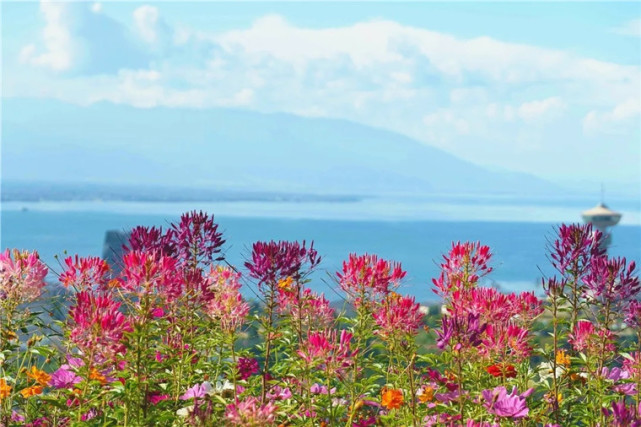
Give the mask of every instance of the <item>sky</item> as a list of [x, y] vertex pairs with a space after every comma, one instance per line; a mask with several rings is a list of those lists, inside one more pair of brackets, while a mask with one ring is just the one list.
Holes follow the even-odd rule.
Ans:
[[339, 2], [335, 3], [113, 2], [96, 3], [2, 2], [2, 97], [55, 99], [84, 106], [103, 101], [143, 108], [163, 106], [179, 109], [220, 107], [344, 119], [401, 133], [487, 168], [531, 173], [558, 183], [575, 185], [638, 185], [641, 179], [641, 2], [427, 3]]

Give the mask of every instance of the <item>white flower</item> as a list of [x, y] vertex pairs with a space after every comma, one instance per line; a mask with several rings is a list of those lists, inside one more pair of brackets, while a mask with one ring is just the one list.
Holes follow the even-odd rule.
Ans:
[[223, 381], [217, 381], [215, 385], [215, 388], [211, 391], [207, 393], [211, 395], [214, 394], [221, 394], [229, 390], [233, 391], [234, 387], [232, 383], [227, 380]]
[[192, 405], [180, 409], [176, 411], [176, 414], [181, 417], [186, 417], [190, 415], [194, 410], [195, 406], [193, 405]]
[[[541, 380], [544, 381], [553, 377], [553, 367], [552, 363], [548, 362], [544, 362], [539, 365], [538, 369], [538, 373]], [[559, 378], [564, 375], [566, 371], [564, 367], [560, 365], [557, 365], [556, 370], [556, 377]]]

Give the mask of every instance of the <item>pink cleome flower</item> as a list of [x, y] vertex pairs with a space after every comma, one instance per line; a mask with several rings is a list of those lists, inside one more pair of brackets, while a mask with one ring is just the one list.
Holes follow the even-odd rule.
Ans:
[[163, 232], [162, 227], [157, 228], [153, 227], [138, 226], [131, 230], [128, 242], [128, 246], [124, 246], [125, 251], [134, 251], [156, 253], [158, 256], [163, 255], [168, 255], [170, 256], [175, 254], [175, 247], [172, 241], [173, 237], [173, 230], [168, 230], [167, 232]]
[[487, 323], [480, 323], [480, 314], [474, 314], [470, 313], [466, 315], [456, 314], [443, 316], [441, 320], [442, 326], [440, 330], [436, 330], [438, 348], [444, 349], [448, 346], [451, 346], [452, 350], [457, 351], [466, 350], [477, 347], [482, 344], [482, 337], [487, 327]]
[[604, 250], [601, 246], [603, 235], [599, 230], [594, 230], [591, 224], [580, 225], [576, 224], [567, 225], [563, 224], [558, 228], [558, 238], [554, 241], [550, 256], [551, 256], [553, 265], [564, 277], [569, 271], [581, 277], [593, 258], [598, 257], [604, 254]]
[[214, 217], [202, 211], [198, 212], [195, 210], [182, 215], [178, 224], [171, 224], [171, 232], [167, 233], [171, 242], [170, 247], [176, 251], [177, 258], [182, 265], [194, 268], [201, 264], [209, 265], [214, 261], [219, 261], [225, 258], [220, 256], [221, 248], [225, 241], [222, 237], [222, 233], [218, 232], [218, 225], [214, 221]]
[[0, 253], [0, 304], [4, 301], [8, 301], [12, 303], [19, 304], [32, 301], [39, 297], [45, 285], [45, 280], [48, 270], [46, 266], [40, 260], [37, 252], [20, 251], [16, 250], [10, 251], [8, 248], [4, 253]]
[[227, 332], [232, 332], [239, 328], [245, 321], [250, 309], [249, 304], [245, 302], [240, 292], [240, 273], [234, 272], [231, 268], [220, 266], [212, 266], [208, 278], [208, 290], [210, 294], [210, 299], [206, 303], [204, 308], [206, 312], [210, 317], [218, 322], [223, 330]]
[[630, 405], [626, 405], [626, 400], [623, 400], [612, 402], [611, 410], [604, 408], [602, 410], [604, 416], [606, 416], [608, 424], [614, 427], [641, 427], [641, 403], [638, 404], [634, 403]]
[[279, 242], [272, 241], [268, 242], [257, 242], [253, 244], [251, 260], [245, 261], [245, 266], [249, 271], [250, 277], [258, 280], [258, 284], [261, 289], [264, 285], [271, 286], [275, 286], [278, 281], [290, 277], [297, 282], [299, 280], [317, 267], [321, 260], [317, 252], [313, 247], [313, 241], [308, 248], [304, 240], [301, 244], [297, 242], [277, 241]]
[[628, 357], [624, 358], [622, 365], [623, 370], [627, 372], [631, 376], [635, 378], [641, 379], [641, 352], [637, 351], [630, 353]]
[[423, 315], [420, 311], [420, 305], [416, 303], [414, 297], [402, 296], [391, 292], [386, 299], [381, 303], [373, 314], [376, 323], [379, 328], [376, 333], [384, 339], [388, 339], [395, 336], [414, 335], [422, 323]]
[[492, 256], [489, 246], [482, 245], [478, 242], [474, 243], [470, 242], [460, 243], [461, 242], [453, 243], [452, 248], [447, 256], [443, 255], [444, 261], [440, 266], [442, 273], [438, 279], [433, 279], [436, 294], [446, 298], [455, 290], [470, 288], [476, 286], [480, 278], [490, 273], [493, 269], [488, 264]]
[[272, 425], [275, 421], [276, 417], [277, 406], [273, 403], [269, 402], [264, 405], [260, 405], [259, 399], [252, 397], [248, 397], [245, 399], [231, 404], [226, 407], [225, 416], [226, 420], [233, 426], [255, 427]]
[[518, 323], [519, 325], [528, 326], [539, 315], [543, 312], [542, 301], [531, 292], [526, 292], [518, 294], [503, 294], [494, 288], [480, 287], [476, 287], [468, 289], [456, 290], [450, 294], [452, 311], [463, 313], [479, 313], [482, 321], [488, 323], [499, 323], [507, 325], [509, 323]]
[[604, 329], [596, 329], [591, 321], [583, 320], [579, 320], [576, 324], [574, 329], [568, 336], [568, 341], [576, 351], [581, 352], [595, 353], [601, 350], [602, 344], [605, 337], [605, 349], [603, 350], [610, 352], [615, 350], [614, 340], [611, 331]]
[[638, 296], [641, 289], [641, 283], [635, 271], [636, 267], [634, 260], [628, 264], [626, 258], [608, 258], [606, 255], [592, 259], [584, 279], [584, 295], [588, 300], [599, 302], [602, 304], [609, 303], [613, 307], [619, 310], [623, 310]]
[[108, 280], [109, 267], [106, 261], [96, 257], [67, 257], [64, 261], [66, 265], [65, 271], [59, 276], [59, 280], [65, 288], [72, 287], [78, 290], [85, 290], [90, 289], [96, 286], [100, 289], [104, 289]]
[[329, 327], [334, 322], [334, 310], [323, 294], [319, 295], [306, 288], [301, 291], [300, 286], [295, 286], [291, 289], [283, 288], [279, 288], [278, 293], [278, 309], [281, 314], [288, 314], [294, 319], [299, 319], [303, 326], [309, 329], [317, 330]]
[[[480, 354], [490, 358], [519, 363], [527, 358], [531, 352], [531, 348], [528, 341], [529, 330], [512, 324], [505, 325], [497, 324], [488, 324], [483, 341], [482, 345], [479, 350]], [[503, 360], [506, 356], [507, 360]]]
[[123, 260], [124, 267], [123, 267], [120, 287], [126, 292], [140, 297], [145, 294], [149, 295], [154, 294], [159, 296], [166, 301], [172, 301], [179, 297], [182, 291], [180, 277], [176, 274], [179, 270], [175, 259], [164, 255], [159, 255], [153, 252], [145, 253], [137, 251], [132, 251], [124, 255]]
[[631, 301], [628, 305], [625, 310], [625, 323], [632, 328], [641, 329], [641, 301]]
[[351, 300], [358, 304], [368, 301], [379, 301], [399, 286], [401, 280], [405, 277], [406, 273], [401, 267], [399, 263], [379, 259], [376, 255], [362, 255], [350, 254], [348, 261], [344, 261], [342, 272], [337, 273], [341, 289], [347, 293]]
[[350, 347], [351, 339], [353, 335], [343, 329], [338, 337], [336, 329], [313, 332], [308, 336], [308, 340], [302, 344], [297, 353], [304, 361], [310, 365], [322, 367], [332, 372], [340, 374], [344, 368], [351, 366], [353, 357], [359, 350], [352, 351]]
[[69, 313], [70, 320], [69, 325], [71, 329], [70, 339], [85, 355], [94, 355], [94, 359], [99, 363], [115, 360], [116, 355], [123, 354], [126, 350], [123, 340], [125, 332], [131, 332], [131, 327], [124, 314], [119, 311], [120, 304], [107, 296], [97, 295], [90, 291], [83, 291], [76, 294], [76, 304], [70, 308]]

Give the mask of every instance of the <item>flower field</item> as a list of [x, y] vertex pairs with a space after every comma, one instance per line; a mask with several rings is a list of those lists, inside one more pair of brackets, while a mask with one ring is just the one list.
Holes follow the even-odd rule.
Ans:
[[396, 292], [406, 273], [400, 264], [368, 254], [351, 254], [334, 277], [334, 288], [342, 300], [342, 310], [309, 289], [310, 273], [322, 267], [321, 258], [312, 244], [293, 242], [256, 242], [243, 267], [226, 264], [222, 250], [225, 242], [212, 216], [192, 211], [166, 229], [139, 227], [133, 230], [120, 264], [111, 269], [103, 259], [72, 256], [63, 260], [56, 276], [66, 292], [54, 296], [44, 282], [49, 271], [35, 252], [7, 251], [0, 255], [0, 426], [130, 425], [259, 426], [641, 426], [641, 322], [640, 283], [633, 262], [607, 256], [601, 248], [602, 235], [587, 225], [560, 226], [547, 254], [557, 274], [542, 281], [543, 299], [531, 293], [506, 294], [479, 284], [493, 270], [491, 249], [479, 243], [454, 243], [442, 259], [441, 272], [429, 285], [442, 300], [441, 312], [428, 314], [413, 298]]

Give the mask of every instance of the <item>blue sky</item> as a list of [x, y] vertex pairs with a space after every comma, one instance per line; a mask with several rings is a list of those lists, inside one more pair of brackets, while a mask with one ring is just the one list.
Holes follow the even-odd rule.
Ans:
[[82, 105], [105, 101], [145, 108], [159, 106], [190, 108], [225, 107], [346, 119], [399, 132], [489, 168], [529, 172], [560, 183], [639, 183], [641, 156], [641, 4], [637, 2], [605, 3], [574, 2], [570, 3], [210, 3], [36, 3], [2, 3], [3, 97], [32, 97], [56, 99]]

